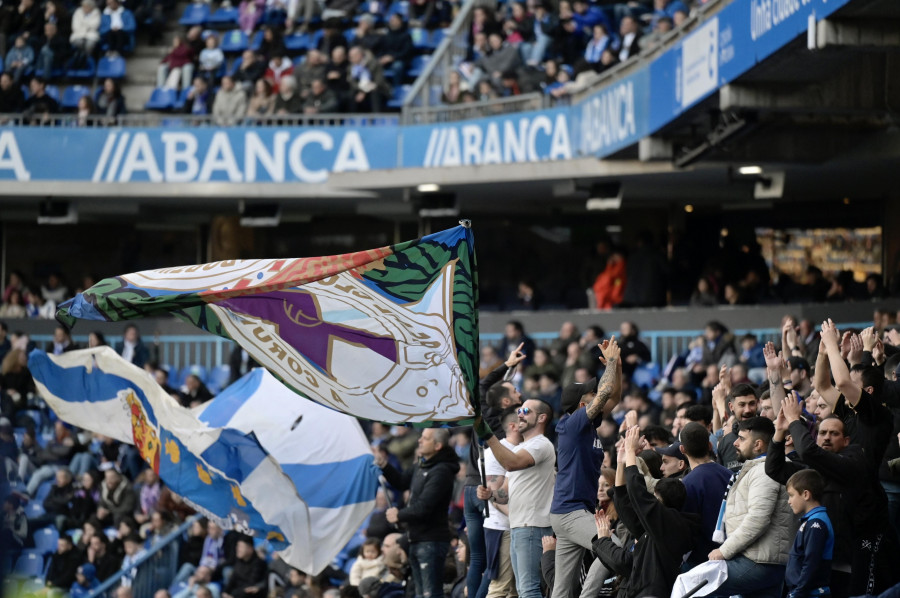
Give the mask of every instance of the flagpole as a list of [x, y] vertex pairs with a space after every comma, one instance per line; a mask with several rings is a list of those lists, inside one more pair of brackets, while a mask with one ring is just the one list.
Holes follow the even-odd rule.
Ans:
[[[481, 477], [483, 486], [487, 487], [485, 464], [484, 450], [479, 441], [478, 445], [480, 468]], [[490, 518], [490, 513], [488, 501], [484, 501], [484, 510], [485, 518]]]

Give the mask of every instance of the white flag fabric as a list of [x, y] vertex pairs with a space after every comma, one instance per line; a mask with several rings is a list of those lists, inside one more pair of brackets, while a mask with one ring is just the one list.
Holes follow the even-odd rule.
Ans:
[[[211, 410], [206, 422], [173, 399], [143, 370], [125, 361], [107, 346], [53, 355], [35, 350], [29, 357], [29, 366], [42, 397], [64, 422], [135, 445], [145, 460], [174, 492], [228, 529], [236, 529], [271, 542], [288, 564], [315, 575], [327, 566], [373, 508], [378, 472], [358, 424], [353, 418], [317, 420], [320, 415], [331, 416], [330, 411], [309, 401], [297, 401], [296, 395], [265, 373], [250, 372], [231, 392], [219, 396], [229, 405], [247, 402], [257, 412], [254, 420], [243, 418], [233, 426], [214, 417], [228, 410], [216, 407], [216, 399], [203, 407]], [[329, 447], [325, 434], [330, 433], [349, 446], [340, 456], [357, 455], [356, 479], [339, 482], [314, 467], [303, 470], [303, 466], [317, 463], [305, 460], [304, 454], [319, 455], [320, 446]], [[323, 488], [304, 487], [316, 506], [311, 507], [295, 485], [289, 470], [300, 467], [300, 473], [317, 474]], [[278, 395], [289, 395], [293, 401], [290, 412], [279, 407]], [[254, 377], [269, 379], [254, 385], [241, 382]], [[286, 432], [281, 424], [288, 420], [293, 429]], [[267, 437], [272, 453], [259, 441]], [[276, 454], [289, 458], [283, 467]], [[347, 495], [360, 499], [352, 503]], [[342, 503], [331, 495], [345, 498]], [[368, 461], [360, 455], [365, 450]]]

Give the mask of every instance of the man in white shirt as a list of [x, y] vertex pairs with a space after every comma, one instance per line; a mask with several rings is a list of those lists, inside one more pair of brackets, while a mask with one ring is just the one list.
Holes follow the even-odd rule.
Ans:
[[[492, 502], [489, 508], [489, 517], [484, 520], [484, 526], [487, 560], [484, 583], [489, 582], [486, 598], [504, 598], [515, 592], [515, 584], [510, 553], [510, 526], [508, 512], [508, 505]], [[499, 441], [508, 449], [515, 450], [515, 446], [523, 442], [518, 430], [517, 407], [508, 407], [502, 412], [500, 420], [507, 437]], [[504, 487], [508, 473], [495, 457], [492, 450], [488, 448], [484, 454], [486, 475], [488, 486], [491, 490], [498, 490]]]
[[555, 481], [555, 449], [543, 432], [552, 419], [552, 408], [545, 402], [531, 399], [517, 410], [519, 431], [524, 441], [511, 450], [505, 446], [492, 434], [486, 438], [486, 442], [499, 462], [509, 473], [504, 487], [497, 490], [479, 487], [477, 496], [483, 500], [489, 499], [495, 502], [508, 503], [511, 532], [511, 558], [519, 598], [541, 598], [541, 573], [542, 537], [553, 535], [549, 514]]

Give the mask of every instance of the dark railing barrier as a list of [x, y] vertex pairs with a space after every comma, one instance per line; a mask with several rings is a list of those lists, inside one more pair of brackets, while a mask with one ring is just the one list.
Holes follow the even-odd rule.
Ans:
[[182, 536], [200, 515], [196, 515], [188, 518], [179, 526], [146, 551], [144, 555], [136, 561], [134, 566], [130, 571], [121, 570], [109, 578], [89, 594], [87, 598], [113, 598], [115, 590], [120, 586], [123, 577], [129, 576], [135, 571], [131, 584], [133, 598], [152, 598], [155, 591], [161, 588], [168, 588], [177, 572], [179, 551], [179, 542]]

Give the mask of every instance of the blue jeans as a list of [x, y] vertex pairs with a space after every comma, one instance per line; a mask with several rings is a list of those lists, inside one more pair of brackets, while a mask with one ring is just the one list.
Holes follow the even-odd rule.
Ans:
[[449, 548], [449, 542], [416, 542], [410, 544], [409, 564], [415, 587], [415, 598], [443, 598], [443, 580], [444, 564]]
[[780, 598], [786, 569], [784, 565], [764, 564], [759, 564], [743, 556], [737, 556], [727, 561], [728, 578], [722, 585], [714, 591], [714, 596], [724, 598], [734, 595], [739, 595], [745, 598]]
[[516, 587], [519, 598], [541, 598], [541, 575], [542, 537], [552, 535], [552, 527], [528, 527], [512, 528], [511, 533], [511, 544], [510, 553], [513, 571], [516, 579]]
[[476, 486], [464, 486], [464, 515], [469, 543], [469, 551], [470, 561], [466, 580], [467, 594], [470, 598], [483, 598], [487, 591], [487, 585], [484, 589], [484, 595], [479, 596], [478, 590], [482, 584], [483, 576], [486, 566], [486, 550], [483, 525], [484, 519], [484, 501], [477, 498]]

